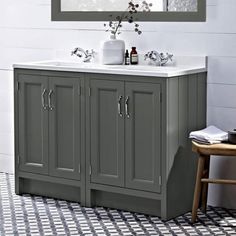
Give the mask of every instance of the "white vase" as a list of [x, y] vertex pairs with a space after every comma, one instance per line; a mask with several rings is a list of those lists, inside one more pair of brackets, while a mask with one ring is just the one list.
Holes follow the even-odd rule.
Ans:
[[124, 60], [125, 48], [125, 44], [123, 40], [120, 40], [116, 39], [115, 35], [111, 35], [109, 40], [104, 41], [101, 46], [102, 63], [108, 65], [118, 65], [123, 64]]

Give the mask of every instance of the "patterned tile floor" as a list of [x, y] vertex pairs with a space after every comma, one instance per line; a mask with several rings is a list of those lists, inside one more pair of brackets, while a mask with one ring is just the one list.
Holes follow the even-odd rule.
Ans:
[[70, 235], [79, 235], [83, 236], [96, 235], [100, 236], [107, 235], [112, 236], [127, 235], [191, 235], [236, 235], [236, 210], [230, 210], [219, 208], [208, 207], [207, 215], [199, 212], [199, 217], [200, 221], [194, 225], [190, 224], [191, 214], [189, 213], [167, 222], [161, 221], [158, 217], [154, 217], [141, 214], [122, 211], [111, 209], [106, 209], [101, 207], [91, 208], [87, 208], [81, 207], [78, 203], [70, 202], [37, 196], [28, 195], [18, 196], [14, 194], [14, 176], [0, 172], [0, 236], [7, 236], [17, 235], [37, 236], [46, 235], [50, 236], [59, 235], [63, 236]]

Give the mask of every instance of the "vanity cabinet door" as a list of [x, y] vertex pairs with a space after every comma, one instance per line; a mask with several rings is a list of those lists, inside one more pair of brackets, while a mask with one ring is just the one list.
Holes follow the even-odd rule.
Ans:
[[91, 182], [116, 186], [124, 186], [124, 82], [107, 80], [91, 80], [90, 83], [91, 92], [90, 103], [90, 118], [91, 122], [90, 137], [91, 144], [90, 148], [91, 162]]
[[161, 113], [161, 107], [160, 96], [161, 88], [159, 84], [135, 83], [130, 82], [125, 84], [126, 98], [125, 96], [126, 118], [126, 135], [125, 133], [126, 141], [126, 187], [133, 189], [155, 192], [160, 192], [161, 160]]
[[19, 149], [17, 154], [16, 154], [19, 159], [16, 163], [19, 163], [19, 168], [20, 170], [33, 173], [46, 174], [48, 173], [48, 111], [46, 106], [47, 100], [46, 102], [47, 93], [48, 81], [47, 77], [36, 75], [22, 74], [18, 74], [18, 98], [17, 100], [18, 104], [15, 104], [18, 110], [17, 114], [18, 114], [17, 126], [18, 130], [18, 140], [17, 138]]
[[79, 78], [74, 78], [50, 77], [49, 80], [49, 132], [49, 150], [50, 156], [49, 160], [50, 166], [50, 170], [49, 174], [53, 176], [79, 180], [80, 178], [81, 150], [81, 107], [80, 84], [81, 83]]

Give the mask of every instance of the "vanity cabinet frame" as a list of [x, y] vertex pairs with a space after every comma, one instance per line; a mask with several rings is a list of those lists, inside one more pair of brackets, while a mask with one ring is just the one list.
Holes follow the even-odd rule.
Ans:
[[69, 196], [68, 200], [72, 200], [85, 202], [84, 186], [85, 180], [85, 153], [84, 106], [84, 101], [81, 88], [84, 86], [83, 74], [59, 73], [48, 72], [33, 70], [15, 70], [14, 92], [15, 96], [15, 179], [16, 193], [30, 192], [39, 194], [43, 191], [45, 195], [54, 197], [55, 196], [59, 197], [67, 194], [61, 190], [62, 185], [68, 190]]
[[[204, 128], [206, 124], [206, 73], [192, 74], [184, 76], [165, 78], [138, 76], [98, 74], [87, 73], [85, 78], [86, 96], [86, 128], [87, 132], [86, 141], [86, 206], [95, 206], [99, 205], [114, 208], [118, 208], [131, 211], [141, 212], [147, 214], [162, 216], [162, 219], [169, 219], [191, 210], [193, 193], [193, 189], [195, 181], [196, 166], [197, 166], [195, 155], [191, 149], [191, 142], [188, 137], [189, 133], [193, 130]], [[90, 83], [92, 80], [99, 81], [116, 81], [126, 83], [140, 84], [149, 85], [159, 85], [161, 89], [159, 98], [161, 102], [160, 116], [161, 128], [161, 138], [160, 142], [161, 156], [160, 160], [161, 172], [159, 180], [160, 186], [160, 191], [149, 191], [144, 188], [143, 190], [109, 184], [97, 183], [91, 178], [93, 170], [91, 166], [90, 127], [90, 107], [89, 102], [94, 91]], [[120, 95], [126, 95], [126, 91]], [[125, 146], [128, 145], [126, 139]]]
[[46, 102], [45, 101], [46, 90], [48, 87], [48, 80], [46, 76], [34, 75], [27, 75], [19, 74], [17, 85], [18, 101], [19, 108], [18, 112], [19, 122], [19, 142], [17, 159], [17, 163], [22, 171], [31, 172], [39, 174], [49, 174], [48, 150], [49, 152], [49, 135], [48, 131], [49, 125], [49, 115], [47, 110], [43, 108], [42, 103]]
[[[15, 170], [16, 194], [30, 193], [53, 197], [80, 202], [82, 206], [103, 206], [159, 216], [166, 220], [175, 217], [191, 210], [197, 162], [196, 156], [191, 150], [191, 141], [187, 138], [190, 131], [204, 128], [206, 124], [206, 73], [193, 74], [167, 78], [162, 78], [149, 76], [121, 75], [56, 71], [25, 69], [15, 69], [14, 91], [15, 97]], [[81, 138], [81, 150], [80, 180], [73, 179], [67, 176], [61, 177], [59, 172], [50, 175], [50, 167], [49, 162], [45, 162], [46, 172], [31, 171], [19, 168], [19, 145], [22, 141], [19, 137], [19, 98], [19, 87], [18, 80], [20, 75], [33, 75], [37, 82], [41, 78], [49, 83], [55, 79], [67, 87], [67, 78], [73, 78], [80, 81], [79, 93], [81, 102]], [[91, 148], [91, 131], [95, 126], [91, 126], [91, 120], [95, 119], [97, 102], [93, 101], [95, 105], [91, 106], [91, 100], [96, 88], [105, 88], [109, 92], [101, 95], [103, 100], [111, 98], [100, 111], [111, 111], [110, 118], [114, 111], [120, 123], [118, 128], [120, 132], [118, 136], [121, 162], [118, 181], [115, 176], [114, 169], [110, 169], [104, 166], [104, 170], [113, 174], [109, 181], [98, 173], [94, 174], [94, 165], [91, 158], [91, 150], [96, 153], [96, 148]], [[156, 160], [155, 166], [158, 170], [153, 182], [144, 182], [145, 178], [151, 178], [147, 173], [140, 173], [141, 168], [137, 168], [140, 174], [138, 179], [131, 179], [132, 161], [131, 154], [133, 145], [132, 140], [133, 133], [131, 128], [134, 122], [138, 122], [137, 134], [142, 132], [147, 135], [140, 125], [143, 111], [152, 114], [157, 117], [160, 130], [156, 133], [158, 138], [149, 140], [157, 140], [152, 147], [148, 142], [144, 144], [144, 148], [155, 147], [154, 156], [160, 155]], [[144, 129], [151, 130], [148, 116], [144, 116]], [[132, 120], [133, 110], [137, 104], [141, 104], [141, 110], [136, 106], [137, 120]], [[48, 160], [54, 156], [52, 152], [48, 152]], [[136, 100], [135, 105], [132, 97], [137, 91]], [[156, 111], [152, 113], [151, 107], [155, 107]], [[149, 132], [147, 137], [154, 137]], [[130, 118], [126, 117], [130, 111]], [[52, 133], [49, 126], [48, 133]], [[137, 161], [141, 160], [137, 154]], [[146, 105], [152, 102], [152, 106]], [[55, 123], [51, 117], [51, 123]], [[92, 107], [94, 113], [90, 112]], [[108, 120], [104, 122], [109, 122], [113, 119]], [[129, 106], [127, 111], [127, 101]]]
[[90, 135], [89, 143], [90, 147], [90, 166], [91, 182], [97, 184], [101, 184], [138, 190], [160, 193], [161, 179], [161, 85], [157, 83], [156, 84], [144, 82], [128, 82], [116, 79], [99, 79], [95, 79], [96, 76], [90, 78], [88, 103], [89, 111], [87, 121], [90, 122], [89, 129], [87, 130]]

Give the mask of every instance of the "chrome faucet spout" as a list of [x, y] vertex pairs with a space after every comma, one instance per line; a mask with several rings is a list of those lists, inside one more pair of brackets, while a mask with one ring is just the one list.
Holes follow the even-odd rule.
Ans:
[[172, 61], [173, 55], [168, 53], [164, 54], [165, 53], [160, 53], [154, 50], [147, 52], [144, 56], [144, 60], [145, 60], [149, 59], [151, 63], [153, 63], [157, 65], [162, 66], [166, 65], [168, 61]]
[[83, 62], [91, 62], [91, 59], [94, 58], [95, 52], [92, 48], [91, 52], [88, 50], [84, 50], [83, 48], [77, 47], [71, 52], [71, 56], [75, 55], [79, 57], [80, 58], [84, 57], [83, 60]]

